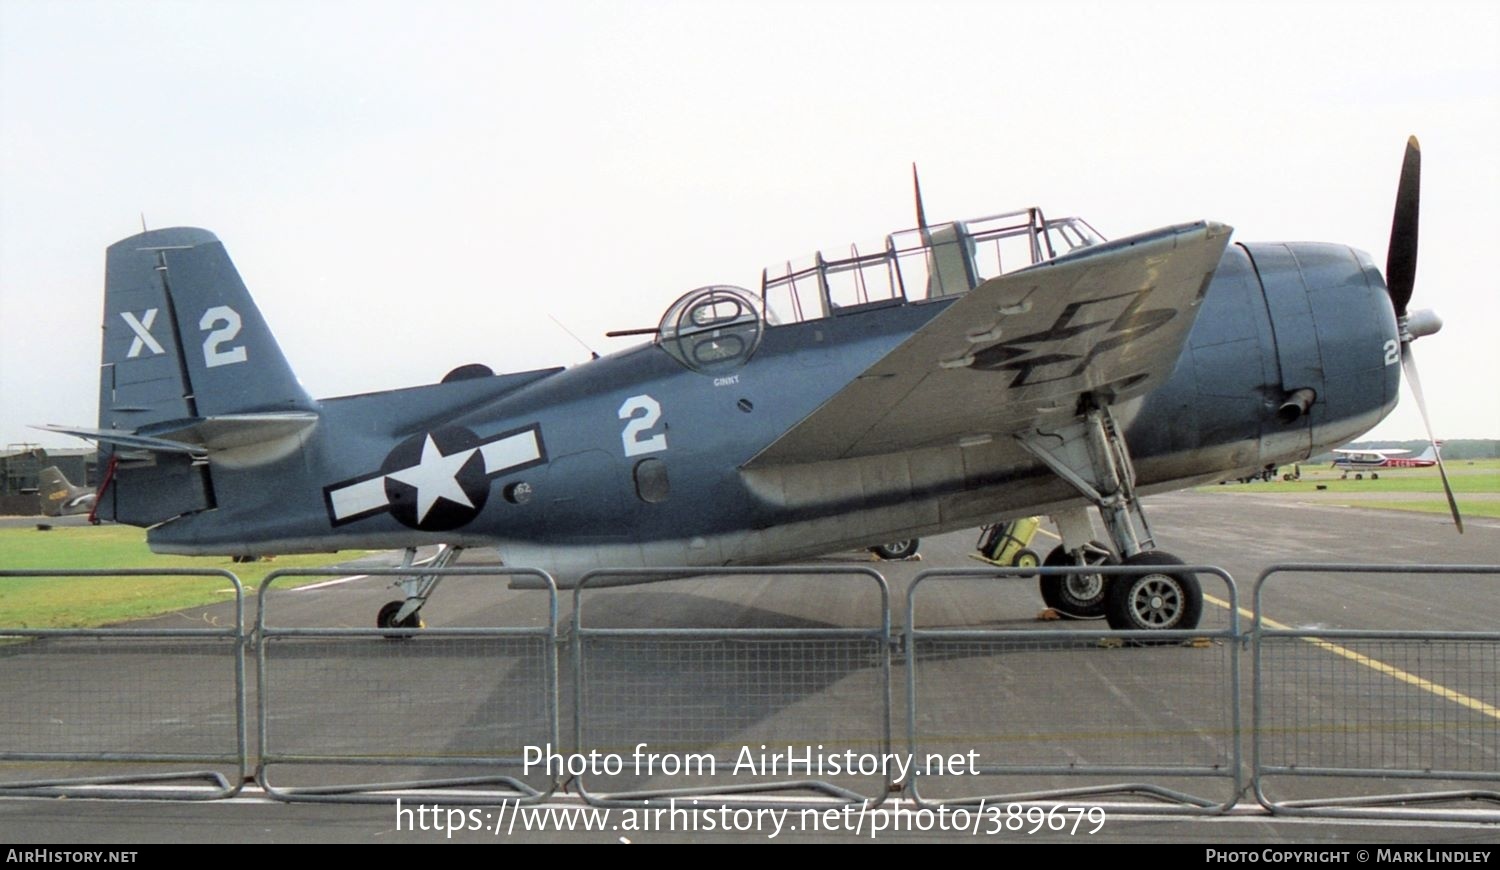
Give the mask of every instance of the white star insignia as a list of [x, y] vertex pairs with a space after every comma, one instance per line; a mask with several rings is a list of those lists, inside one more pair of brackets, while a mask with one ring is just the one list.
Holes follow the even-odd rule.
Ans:
[[[498, 476], [545, 462], [546, 456], [538, 426], [528, 428], [482, 440], [467, 430], [456, 429], [452, 434], [455, 443], [475, 443], [473, 447], [459, 449], [446, 456], [430, 432], [420, 438], [420, 458], [397, 471], [369, 474], [326, 486], [324, 492], [330, 519], [335, 526], [389, 510], [394, 506], [386, 485], [392, 480], [416, 489], [413, 517], [402, 511], [397, 518], [400, 522], [417, 527], [429, 519], [438, 500], [446, 500], [455, 507], [470, 509], [467, 518], [456, 515], [452, 518], [460, 526], [473, 518], [487, 498], [489, 482]], [[405, 457], [414, 448], [410, 440], [402, 442], [386, 459], [398, 452]], [[472, 480], [459, 481], [458, 476], [471, 462], [483, 468], [474, 468]], [[470, 492], [464, 489], [465, 484], [472, 486]], [[474, 463], [476, 452], [481, 462]]]
[[457, 474], [478, 449], [471, 448], [448, 455], [443, 455], [430, 434], [426, 438], [419, 463], [409, 468], [389, 473], [386, 477], [417, 488], [417, 522], [421, 523], [439, 498], [473, 509], [473, 504], [457, 480]]

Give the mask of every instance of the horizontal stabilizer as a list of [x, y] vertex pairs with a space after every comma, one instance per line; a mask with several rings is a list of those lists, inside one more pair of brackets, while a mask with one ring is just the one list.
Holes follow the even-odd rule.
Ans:
[[212, 452], [265, 443], [300, 434], [317, 423], [318, 414], [302, 412], [285, 413], [243, 414], [223, 415], [179, 421], [174, 424], [158, 424], [147, 429], [151, 436], [177, 442], [201, 445], [206, 451]]
[[35, 427], [133, 450], [189, 455], [197, 459], [207, 458], [215, 452], [269, 443], [299, 435], [317, 423], [318, 414], [294, 412], [290, 413], [238, 414], [201, 418], [190, 418], [154, 424], [137, 432], [48, 425]]
[[105, 430], [47, 424], [35, 426], [33, 428], [65, 434], [126, 449], [151, 452], [188, 455], [205, 459], [207, 451], [200, 445], [192, 445], [160, 438], [138, 435], [121, 430]]

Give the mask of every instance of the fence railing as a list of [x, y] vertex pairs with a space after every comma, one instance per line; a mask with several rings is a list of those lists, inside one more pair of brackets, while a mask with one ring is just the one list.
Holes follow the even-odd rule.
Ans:
[[[1273, 812], [1290, 815], [1363, 815], [1370, 807], [1427, 806], [1426, 817], [1469, 819], [1471, 814], [1444, 813], [1441, 809], [1475, 802], [1500, 803], [1500, 631], [1411, 629], [1402, 625], [1459, 619], [1431, 607], [1431, 587], [1445, 584], [1459, 600], [1500, 594], [1500, 566], [1286, 564], [1271, 567], [1261, 574], [1255, 586], [1253, 771], [1258, 801]], [[1384, 597], [1385, 627], [1289, 626], [1265, 616], [1268, 598], [1292, 599], [1301, 591], [1324, 595], [1331, 580], [1351, 574], [1363, 575], [1369, 605]], [[1302, 579], [1307, 590], [1293, 588]]]
[[[871, 763], [891, 756], [890, 608], [887, 581], [875, 570], [863, 567], [804, 566], [763, 569], [678, 570], [600, 570], [584, 576], [575, 591], [571, 643], [574, 660], [574, 745], [619, 761], [613, 771], [590, 765], [576, 777], [579, 794], [596, 805], [631, 805], [693, 795], [812, 794], [873, 807], [885, 801], [896, 780], [891, 764]], [[824, 625], [770, 612], [757, 615], [758, 626], [733, 625], [746, 615], [738, 605], [691, 604], [685, 586], [762, 584], [761, 597], [779, 592], [788, 603], [814, 593], [837, 603], [854, 618]], [[632, 625], [631, 611], [678, 623], [671, 627]]]
[[[335, 569], [289, 569], [270, 572], [259, 586], [256, 628], [258, 759], [255, 776], [270, 796], [286, 800], [383, 800], [394, 790], [405, 795], [460, 790], [470, 804], [504, 800], [541, 801], [552, 793], [555, 781], [546, 774], [527, 776], [527, 747], [559, 745], [557, 694], [557, 590], [551, 578], [541, 571], [482, 567], [423, 569], [442, 577], [449, 595], [484, 593], [492, 599], [498, 583], [522, 575], [545, 587], [529, 595], [544, 598], [540, 625], [403, 628], [358, 628], [298, 625], [290, 601], [300, 595], [294, 588], [275, 595], [278, 580], [349, 574]], [[349, 770], [379, 768], [385, 776], [378, 781], [345, 781]], [[298, 767], [293, 783], [273, 784], [272, 768]], [[398, 578], [412, 573], [410, 569], [365, 569], [362, 576]]]
[[231, 797], [240, 791], [247, 773], [244, 591], [239, 579], [229, 571], [206, 569], [115, 570], [0, 570], [0, 597], [19, 595], [24, 583], [28, 599], [48, 602], [64, 622], [72, 597], [91, 594], [81, 583], [92, 578], [132, 578], [152, 586], [186, 587], [187, 595], [224, 594], [228, 613], [221, 623], [185, 627], [167, 617], [129, 626], [81, 629], [32, 627], [12, 623], [14, 610], [0, 611], [0, 775], [0, 794], [150, 798], [198, 800]]
[[[1233, 577], [1212, 566], [1173, 567], [1205, 583], [1203, 622], [1191, 631], [1117, 632], [1089, 622], [1040, 622], [994, 607], [1022, 578], [1069, 569], [947, 569], [920, 572], [905, 591], [904, 631], [895, 632], [889, 584], [878, 570], [862, 566], [600, 571], [583, 578], [562, 617], [556, 587], [543, 572], [487, 567], [420, 569], [444, 578], [444, 599], [458, 603], [434, 629], [384, 629], [318, 624], [311, 595], [346, 595], [354, 612], [375, 611], [370, 589], [338, 569], [274, 571], [260, 586], [252, 632], [241, 582], [228, 570], [0, 571], [0, 597], [24, 582], [50, 596], [85, 578], [121, 576], [213, 584], [227, 599], [191, 628], [166, 617], [104, 629], [0, 626], [0, 794], [219, 799], [255, 783], [280, 800], [369, 801], [433, 794], [453, 802], [542, 801], [562, 789], [608, 807], [726, 798], [745, 804], [788, 800], [873, 806], [900, 792], [923, 806], [1108, 802], [1146, 813], [1219, 813], [1251, 793], [1270, 814], [1500, 821], [1500, 633], [1469, 614], [1421, 606], [1432, 584], [1467, 583], [1491, 601], [1500, 566], [1284, 565], [1267, 568], [1255, 585], [1254, 611], [1242, 609]], [[1360, 598], [1362, 625], [1308, 624], [1307, 612], [1326, 613], [1332, 582], [1341, 596]], [[325, 576], [332, 581], [290, 590], [287, 579]], [[366, 569], [361, 576], [402, 577], [412, 569]], [[1095, 567], [1113, 578], [1154, 569]], [[892, 741], [894, 723], [905, 720], [905, 746]], [[253, 746], [246, 728], [250, 708], [257, 712]], [[518, 575], [530, 589], [501, 590]]]
[[[1221, 580], [1228, 608], [1191, 630], [1111, 632], [1098, 620], [1055, 629], [985, 623], [983, 603], [1020, 579], [1067, 575], [1068, 568], [942, 569], [919, 573], [908, 590], [906, 645], [909, 752], [916, 770], [908, 791], [920, 804], [958, 805], [1130, 795], [1161, 801], [1161, 811], [1219, 812], [1233, 805], [1241, 791], [1239, 657], [1241, 636], [1235, 583], [1221, 568], [1184, 566], [1172, 572]], [[933, 626], [923, 622], [929, 600], [947, 597], [975, 603], [945, 609], [950, 624]], [[1132, 566], [1089, 569], [1108, 578], [1143, 576], [1161, 568]], [[1206, 778], [1222, 782], [1222, 796], [1209, 798], [1188, 791]], [[951, 625], [954, 613], [962, 614], [964, 624]]]

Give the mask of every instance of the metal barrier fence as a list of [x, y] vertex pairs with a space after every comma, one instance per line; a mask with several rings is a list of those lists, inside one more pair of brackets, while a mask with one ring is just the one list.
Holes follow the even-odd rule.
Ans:
[[[1225, 588], [1224, 610], [1205, 612], [1206, 621], [1194, 630], [1110, 631], [1097, 622], [1073, 622], [1067, 629], [997, 626], [985, 602], [1015, 579], [1070, 574], [1067, 568], [939, 569], [920, 573], [909, 588], [906, 641], [908, 745], [915, 773], [907, 792], [922, 806], [1056, 802], [1111, 795], [1133, 795], [1152, 799], [1142, 807], [1159, 813], [1220, 812], [1235, 804], [1242, 787], [1239, 673], [1240, 633], [1235, 583], [1224, 570], [1208, 566], [1173, 566], [1172, 573], [1219, 577]], [[1206, 778], [1222, 781], [1226, 788], [1221, 799], [1194, 795], [1185, 788]], [[1024, 791], [974, 794], [979, 776], [986, 782], [1024, 781]], [[1162, 570], [1145, 566], [1090, 568], [1109, 577], [1139, 576]], [[919, 627], [919, 609], [925, 623], [937, 622], [945, 627]]]
[[[413, 629], [290, 627], [269, 623], [267, 614], [277, 606], [272, 584], [286, 577], [347, 576], [348, 569], [287, 569], [269, 573], [259, 587], [257, 627], [259, 761], [255, 775], [270, 797], [291, 801], [389, 801], [399, 789], [407, 800], [427, 794], [473, 803], [544, 800], [556, 785], [545, 773], [526, 776], [528, 747], [558, 746], [557, 624], [558, 602], [555, 582], [543, 571], [494, 567], [364, 569], [360, 575], [397, 578], [418, 573], [442, 577], [447, 600], [462, 601], [466, 579], [485, 588], [486, 599], [494, 600], [496, 580], [525, 575], [545, 586], [545, 611], [531, 616], [539, 624], [527, 627], [437, 627], [421, 629], [419, 642]], [[386, 769], [388, 776], [379, 782], [332, 782], [371, 766]], [[273, 766], [297, 767], [296, 784], [272, 784], [270, 773]]]
[[[736, 795], [748, 807], [760, 792], [794, 793], [873, 807], [903, 788], [920, 805], [1062, 803], [1124, 792], [1138, 813], [1221, 812], [1235, 805], [1248, 779], [1261, 806], [1274, 814], [1500, 821], [1500, 697], [1500, 634], [1476, 612], [1428, 613], [1424, 583], [1474, 583], [1461, 600], [1491, 601], [1500, 566], [1286, 565], [1270, 567], [1257, 581], [1252, 629], [1243, 631], [1234, 580], [1217, 567], [1184, 566], [1173, 571], [1221, 579], [1226, 596], [1206, 595], [1205, 624], [1195, 631], [1115, 632], [1085, 622], [1048, 627], [992, 607], [1010, 578], [1068, 573], [1067, 568], [933, 570], [917, 574], [908, 591], [905, 637], [892, 637], [889, 587], [880, 572], [862, 566], [595, 572], [574, 591], [569, 638], [559, 636], [559, 597], [542, 572], [486, 567], [422, 569], [447, 578], [440, 629], [388, 629], [277, 625], [300, 592], [272, 586], [287, 576], [345, 578], [348, 569], [282, 570], [260, 584], [256, 634], [245, 632], [243, 588], [233, 573], [218, 570], [0, 571], [0, 592], [22, 583], [68, 584], [81, 577], [130, 577], [220, 584], [222, 622], [180, 629], [163, 617], [132, 628], [68, 629], [0, 626], [0, 794], [211, 799], [239, 793], [252, 763], [268, 794], [282, 800], [385, 800], [431, 793], [453, 801], [543, 800], [564, 784], [599, 806]], [[1327, 591], [1331, 576], [1363, 575], [1358, 585], [1340, 581], [1338, 595], [1373, 602], [1378, 625], [1330, 626], [1340, 609]], [[1253, 644], [1251, 762], [1242, 762], [1241, 647]], [[906, 667], [906, 753], [892, 751], [892, 669]], [[247, 654], [254, 646], [258, 752], [248, 742]], [[372, 591], [351, 583], [334, 587], [362, 617]], [[547, 591], [500, 592], [496, 582], [526, 574]], [[560, 683], [557, 656], [563, 642], [572, 648], [569, 692]], [[1401, 618], [1443, 619], [1444, 631], [1403, 629]], [[1287, 626], [1262, 615], [1268, 610], [1285, 618], [1319, 618], [1318, 625]], [[1195, 794], [1203, 782], [1225, 785], [1225, 798]], [[368, 569], [364, 575], [408, 577], [413, 569]], [[562, 718], [573, 720], [571, 747], [560, 740]], [[1161, 569], [1098, 567], [1111, 576]], [[456, 584], [478, 585], [483, 593], [466, 597]], [[620, 769], [598, 766], [612, 754]]]
[[[591, 804], [606, 806], [683, 803], [694, 797], [767, 793], [811, 793], [873, 808], [892, 792], [889, 590], [882, 574], [865, 567], [804, 566], [773, 568], [719, 568], [706, 575], [702, 569], [594, 571], [583, 577], [575, 591], [573, 621], [575, 746], [603, 760], [576, 769], [578, 793]], [[762, 584], [754, 601], [757, 627], [713, 627], [712, 623], [741, 622], [749, 615], [745, 603], [728, 603], [713, 596], [727, 581]], [[640, 627], [632, 613], [656, 617], [665, 612], [687, 628]], [[816, 594], [831, 625], [789, 615], [807, 611], [808, 594]], [[611, 625], [586, 624], [585, 614], [604, 611]], [[843, 593], [863, 588], [866, 613], [858, 615], [859, 596]]]
[[[1492, 630], [1453, 631], [1288, 626], [1264, 617], [1267, 588], [1295, 598], [1294, 579], [1298, 574], [1326, 587], [1330, 575], [1367, 574], [1362, 594], [1370, 601], [1386, 597], [1389, 624], [1430, 618], [1421, 589], [1410, 582], [1455, 584], [1467, 577], [1484, 579], [1473, 586], [1474, 594], [1494, 597], [1500, 566], [1370, 565], [1285, 564], [1264, 570], [1255, 587], [1254, 729], [1253, 764], [1257, 800], [1272, 812], [1287, 815], [1406, 817], [1473, 821], [1476, 801], [1500, 805], [1500, 632]], [[1445, 614], [1448, 620], [1462, 620], [1462, 615]]]
[[247, 767], [244, 610], [244, 594], [239, 578], [227, 571], [207, 569], [147, 569], [143, 570], [0, 570], [0, 591], [16, 594], [19, 583], [29, 580], [61, 592], [84, 578], [137, 578], [152, 585], [175, 584], [196, 588], [210, 578], [232, 603], [233, 617], [229, 624], [187, 628], [173, 626], [164, 619], [149, 627], [70, 629], [0, 625], [0, 772], [0, 795], [209, 799], [229, 797], [241, 791]]

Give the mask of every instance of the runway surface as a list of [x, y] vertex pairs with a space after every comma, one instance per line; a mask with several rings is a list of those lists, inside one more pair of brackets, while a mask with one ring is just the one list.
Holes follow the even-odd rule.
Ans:
[[[1194, 646], [1121, 648], [1096, 642], [1097, 622], [1042, 622], [1035, 580], [925, 581], [917, 596], [917, 628], [1000, 631], [999, 640], [917, 648], [918, 751], [974, 752], [990, 765], [1098, 768], [1124, 764], [1184, 771], [1170, 785], [1219, 803], [1234, 799], [1232, 705], [1238, 675], [1243, 727], [1251, 727], [1252, 659], [1213, 639]], [[571, 746], [575, 702], [583, 703], [586, 744], [625, 754], [642, 741], [666, 757], [708, 744], [729, 758], [737, 747], [818, 746], [864, 754], [879, 744], [885, 683], [868, 638], [838, 636], [837, 629], [879, 626], [878, 588], [869, 580], [749, 576], [591, 591], [585, 596], [583, 626], [621, 628], [713, 627], [801, 629], [803, 641], [738, 648], [720, 643], [666, 645], [634, 637], [596, 636], [584, 644], [581, 692], [567, 654], [559, 662], [561, 745]], [[513, 744], [548, 738], [535, 638], [429, 635], [411, 642], [283, 636], [268, 645], [268, 729], [278, 757], [320, 753], [370, 753], [394, 759], [484, 754], [502, 721]], [[1419, 655], [1399, 645], [1349, 643], [1334, 649], [1288, 639], [1267, 660], [1266, 753], [1291, 763], [1329, 751], [1353, 767], [1399, 766], [1435, 755], [1450, 769], [1494, 770], [1500, 709], [1493, 649], [1477, 662], [1465, 645], [1428, 644]], [[233, 743], [232, 669], [222, 649], [178, 649], [115, 640], [56, 642], [44, 661], [0, 648], [0, 688], [8, 699], [43, 694], [74, 745], [212, 754]], [[1461, 537], [1440, 516], [1324, 506], [1240, 493], [1226, 487], [1148, 499], [1158, 546], [1192, 564], [1221, 565], [1237, 580], [1243, 608], [1262, 569], [1283, 562], [1500, 564], [1500, 520], [1473, 519]], [[0, 798], [0, 838], [44, 842], [435, 842], [448, 839], [442, 831], [400, 830], [392, 806], [279, 804], [252, 788], [234, 800], [206, 803]], [[1500, 578], [1317, 575], [1274, 578], [1267, 587], [1266, 615], [1278, 625], [1391, 630], [1494, 631], [1500, 620]], [[1500, 841], [1494, 825], [1288, 820], [1267, 817], [1247, 792], [1227, 818], [1192, 818], [1112, 814], [1097, 835], [978, 829], [987, 839], [1213, 843], [1387, 842], [1465, 844]], [[487, 578], [446, 579], [423, 613], [431, 628], [545, 625], [546, 596]], [[272, 627], [365, 627], [392, 593], [385, 578], [360, 577], [272, 596], [266, 606]], [[918, 572], [936, 567], [980, 567], [968, 557], [977, 532], [924, 540], [921, 561], [875, 563], [856, 554], [821, 565], [877, 568], [889, 581], [893, 628], [905, 626], [907, 589]], [[769, 830], [711, 831], [691, 831], [462, 831], [451, 839], [552, 841], [765, 840]], [[974, 778], [960, 773], [932, 779], [924, 798], [958, 797], [1137, 779], [1108, 773], [1090, 778], [1024, 772]], [[701, 775], [583, 776], [590, 790], [702, 785]], [[907, 672], [899, 655], [890, 675], [892, 747], [906, 753]], [[1219, 579], [1203, 574], [1205, 636], [1228, 626], [1230, 591]], [[280, 764], [271, 771], [278, 786], [313, 784], [331, 772], [321, 766]], [[364, 780], [432, 776], [435, 764], [340, 771]], [[153, 621], [171, 627], [224, 625], [227, 606]], [[1278, 780], [1279, 800], [1323, 795], [1327, 780]], [[932, 840], [975, 836], [930, 828], [882, 832], [878, 839]], [[864, 831], [784, 831], [779, 839], [870, 840]], [[1015, 645], [1021, 632], [1083, 631], [1082, 640]], [[880, 775], [830, 777], [856, 792], [879, 793]], [[574, 599], [565, 591], [559, 601], [564, 636], [570, 634]], [[248, 663], [254, 754], [257, 662]], [[1389, 728], [1389, 706], [1412, 706], [1402, 728]], [[1404, 784], [1373, 780], [1352, 787], [1377, 794]], [[716, 782], [734, 786], [751, 778], [720, 769]], [[484, 564], [484, 554], [469, 553], [460, 564]], [[1034, 545], [1044, 554], [1055, 542], [1040, 535]], [[0, 765], [7, 780], [18, 779], [17, 765]], [[1080, 797], [1081, 806], [1122, 800]]]
[[54, 527], [79, 527], [89, 525], [87, 514], [58, 517], [32, 516], [0, 516], [0, 528], [34, 528], [40, 525], [48, 525]]

